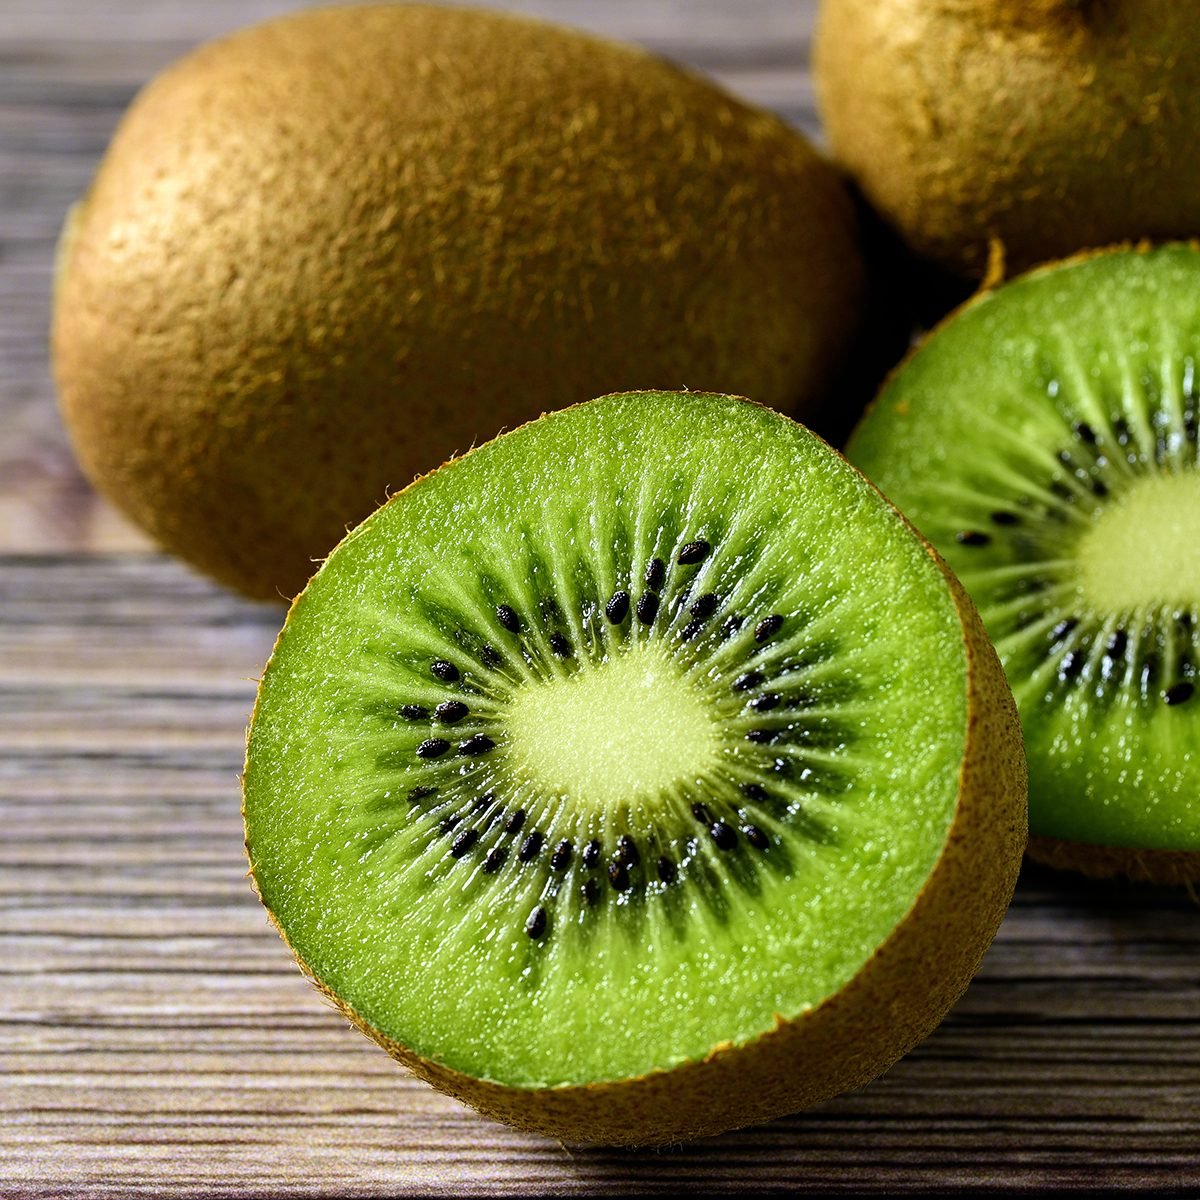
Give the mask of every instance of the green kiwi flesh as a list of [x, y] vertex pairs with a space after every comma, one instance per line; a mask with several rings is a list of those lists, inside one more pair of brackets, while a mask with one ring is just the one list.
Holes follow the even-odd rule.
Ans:
[[[786, 1112], [873, 1077], [934, 1026], [966, 984], [1005, 910], [1024, 843], [1024, 779], [1015, 709], [975, 612], [928, 547], [865, 479], [809, 431], [757, 404], [712, 394], [616, 395], [549, 415], [468, 453], [409, 486], [348, 535], [294, 602], [262, 681], [249, 734], [243, 790], [247, 853], [260, 896], [306, 971], [361, 1027], [421, 1074], [495, 1116], [566, 1139], [631, 1144], [672, 1141]], [[809, 1042], [791, 1035], [817, 1014]], [[672, 1102], [647, 1101], [668, 1080]]]
[[1197, 436], [1200, 398], [1200, 250], [1189, 244], [1118, 249], [1047, 266], [975, 299], [950, 318], [896, 371], [850, 440], [846, 451], [943, 554], [977, 604], [1003, 661], [1021, 712], [1029, 761], [1032, 852], [1044, 860], [1096, 874], [1179, 882], [1200, 877], [1200, 699], [1197, 692], [1197, 620], [1200, 616], [1200, 482]]

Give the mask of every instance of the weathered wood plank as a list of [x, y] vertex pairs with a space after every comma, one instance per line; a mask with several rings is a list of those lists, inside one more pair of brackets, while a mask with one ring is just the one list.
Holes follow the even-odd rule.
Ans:
[[939, 1031], [874, 1085], [806, 1114], [666, 1153], [640, 1154], [570, 1149], [486, 1122], [408, 1076], [325, 1004], [294, 967], [245, 880], [237, 780], [245, 719], [282, 610], [242, 602], [164, 558], [0, 557], [0, 1128], [0, 1194], [17, 1196], [418, 1195], [618, 1194], [811, 1188], [885, 1192], [1107, 1186], [1200, 1188], [1200, 918], [1184, 893], [1091, 884], [1030, 867], [979, 977]]

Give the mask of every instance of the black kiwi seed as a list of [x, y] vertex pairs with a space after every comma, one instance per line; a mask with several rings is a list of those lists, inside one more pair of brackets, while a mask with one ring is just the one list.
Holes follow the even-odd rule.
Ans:
[[450, 743], [442, 738], [427, 738], [417, 746], [416, 752], [418, 757], [428, 760], [437, 758], [445, 754], [450, 748]]
[[451, 846], [450, 853], [455, 859], [459, 859], [466, 855], [478, 841], [479, 835], [478, 830], [474, 828], [468, 828], [461, 831], [455, 838]]
[[711, 544], [703, 539], [696, 539], [684, 545], [677, 558], [678, 563], [684, 565], [692, 565], [702, 562], [709, 554], [711, 550]]
[[590, 906], [594, 906], [600, 897], [601, 891], [599, 886], [594, 878], [588, 878], [582, 885], [581, 890], [585, 900]]
[[735, 680], [732, 686], [736, 691], [747, 691], [761, 684], [764, 680], [762, 673], [757, 671], [752, 671], [742, 675]]
[[629, 834], [622, 834], [618, 839], [616, 856], [618, 860], [630, 866], [636, 866], [640, 861], [640, 855], [634, 840]]
[[483, 870], [489, 874], [493, 874], [498, 871], [503, 864], [507, 856], [507, 851], [505, 847], [499, 846], [495, 846], [490, 850], [485, 858], [483, 865]]
[[1090, 445], [1095, 445], [1097, 441], [1097, 436], [1094, 430], [1088, 423], [1081, 421], [1077, 421], [1072, 426], [1072, 430], [1077, 437], [1082, 441]]
[[572, 652], [572, 648], [568, 639], [561, 633], [555, 632], [550, 635], [549, 640], [549, 647], [556, 656], [565, 658], [571, 656]]
[[761, 802], [767, 800], [767, 793], [764, 787], [760, 784], [753, 782], [748, 782], [741, 785], [741, 792], [749, 799]]
[[1077, 627], [1079, 622], [1076, 618], [1066, 618], [1055, 625], [1051, 631], [1051, 640], [1052, 644], [1060, 643]]
[[782, 700], [778, 694], [769, 692], [761, 695], [750, 701], [749, 707], [756, 712], [762, 712], [769, 711], [777, 707]]
[[544, 835], [539, 831], [535, 830], [526, 836], [521, 845], [517, 856], [521, 862], [530, 862], [538, 856], [544, 841]]
[[990, 518], [993, 523], [1002, 526], [1013, 526], [1021, 523], [1021, 519], [1018, 514], [1007, 510], [997, 510], [990, 513]]
[[408, 720], [418, 721], [429, 719], [429, 709], [421, 705], [411, 704], [400, 705], [399, 712], [400, 716]]
[[610, 623], [617, 625], [621, 624], [626, 618], [629, 612], [630, 598], [628, 591], [621, 591], [615, 592], [605, 605], [605, 614]]
[[675, 864], [672, 859], [664, 855], [659, 857], [656, 863], [657, 874], [662, 882], [669, 884], [675, 881], [677, 877], [677, 869]]
[[444, 660], [434, 660], [431, 665], [431, 672], [435, 677], [444, 682], [454, 682], [460, 678], [460, 672], [454, 664]]
[[697, 802], [692, 804], [692, 812], [695, 818], [703, 824], [707, 825], [711, 824], [713, 819], [709, 810], [703, 803]]
[[989, 544], [991, 540], [990, 535], [977, 530], [965, 530], [957, 532], [954, 538], [959, 544], [970, 547], [981, 547]]
[[742, 832], [751, 846], [760, 850], [767, 850], [770, 844], [768, 836], [760, 827], [752, 823], [748, 823], [742, 826]]
[[505, 826], [505, 831], [510, 834], [515, 834], [519, 832], [525, 823], [526, 817], [525, 810], [519, 808], [511, 814]]
[[570, 864], [573, 853], [573, 847], [570, 840], [564, 839], [557, 844], [550, 859], [550, 865], [552, 869], [562, 871]]
[[645, 625], [652, 624], [658, 614], [660, 603], [660, 598], [655, 592], [647, 592], [642, 595], [637, 602], [636, 613], [638, 620]]
[[686, 641], [690, 641], [701, 632], [704, 626], [704, 622], [698, 619], [694, 619], [686, 624], [681, 631], [680, 636], [681, 640]]
[[618, 859], [610, 864], [608, 872], [609, 883], [616, 892], [626, 892], [630, 886], [630, 882], [627, 865]]
[[754, 630], [755, 642], [762, 643], [779, 631], [785, 621], [781, 614], [771, 614], [758, 622]]
[[495, 614], [498, 621], [503, 627], [511, 632], [518, 632], [520, 628], [520, 618], [514, 609], [505, 603], [496, 607]]
[[495, 742], [489, 737], [483, 734], [476, 734], [461, 743], [458, 748], [458, 754], [465, 756], [478, 756], [494, 748]]
[[719, 819], [710, 826], [709, 833], [715, 844], [722, 850], [728, 850], [734, 848], [737, 842], [737, 836], [735, 830], [729, 825]]
[[599, 863], [601, 855], [601, 845], [598, 839], [591, 839], [585, 845], [581, 856], [583, 865], [587, 868], [593, 868]]
[[1062, 680], [1067, 681], [1076, 679], [1082, 671], [1085, 664], [1084, 654], [1077, 650], [1072, 650], [1064, 654], [1059, 664], [1059, 675]]
[[1125, 653], [1128, 642], [1128, 636], [1125, 630], [1117, 629], [1110, 637], [1105, 650], [1106, 657], [1115, 660], [1121, 658]]
[[457, 723], [468, 715], [469, 710], [466, 704], [457, 700], [450, 700], [438, 704], [434, 711], [434, 715], [439, 722], [449, 724]]
[[480, 659], [486, 665], [493, 668], [498, 668], [503, 665], [503, 657], [495, 648], [487, 644], [482, 644], [479, 648], [478, 654]]
[[661, 558], [653, 558], [647, 564], [644, 576], [645, 585], [649, 588], [656, 590], [660, 590], [666, 578], [666, 564]]
[[459, 823], [461, 819], [460, 815], [456, 814], [445, 818], [439, 823], [439, 833], [444, 836], [450, 833]]
[[723, 622], [720, 635], [723, 640], [726, 640], [738, 632], [742, 627], [744, 623], [744, 618], [738, 615], [731, 615]]
[[1180, 705], [1191, 699], [1195, 691], [1195, 685], [1190, 681], [1180, 681], [1168, 688], [1163, 695], [1164, 702], [1170, 706]]
[[539, 904], [532, 911], [525, 925], [525, 932], [531, 939], [538, 940], [545, 934], [547, 927], [547, 915], [545, 909]]
[[749, 731], [746, 735], [747, 740], [757, 744], [766, 744], [771, 742], [775, 735], [772, 730], [757, 728]]
[[692, 604], [689, 610], [692, 617], [698, 620], [705, 620], [714, 613], [719, 603], [719, 597], [713, 593], [705, 593], [699, 597]]
[[415, 802], [428, 797], [435, 795], [437, 791], [436, 787], [425, 785], [420, 785], [410, 789], [407, 795], [407, 799], [411, 802]]

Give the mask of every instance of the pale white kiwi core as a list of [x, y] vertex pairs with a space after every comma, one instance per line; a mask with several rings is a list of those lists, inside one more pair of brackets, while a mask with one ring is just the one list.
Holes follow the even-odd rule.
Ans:
[[1200, 601], [1200, 471], [1186, 471], [1178, 474], [1147, 475], [1104, 507], [1079, 544], [1080, 585], [1085, 598], [1097, 612], [1114, 613], [1156, 609], [1166, 605], [1190, 606]]
[[709, 700], [654, 643], [642, 642], [572, 675], [530, 682], [516, 690], [505, 718], [509, 759], [515, 769], [546, 794], [562, 796], [585, 807], [613, 811], [677, 788], [682, 781], [699, 779], [716, 765], [720, 743]]

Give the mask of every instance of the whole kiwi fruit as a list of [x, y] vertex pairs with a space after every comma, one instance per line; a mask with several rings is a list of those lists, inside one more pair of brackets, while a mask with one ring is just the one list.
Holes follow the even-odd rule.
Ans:
[[1045, 265], [994, 289], [982, 291], [930, 334], [891, 377], [848, 443], [847, 453], [936, 546], [976, 603], [1005, 668], [1021, 715], [1029, 767], [1030, 856], [1090, 876], [1195, 886], [1200, 872], [1200, 490], [1200, 245], [1117, 246]]
[[984, 274], [991, 240], [1002, 241], [1009, 265], [1017, 270], [1085, 248], [1138, 238], [1188, 237], [1200, 233], [1200, 162], [1194, 148], [1200, 122], [1200, 27], [1194, 7], [1169, 0], [824, 0], [819, 13], [814, 65], [822, 114], [834, 155], [854, 177], [868, 198], [919, 254], [974, 278]]
[[864, 478], [808, 430], [767, 408], [725, 395], [647, 393], [612, 396], [551, 413], [473, 450], [405, 488], [340, 542], [292, 605], [261, 683], [247, 742], [243, 806], [250, 869], [261, 899], [305, 971], [358, 1027], [425, 1079], [494, 1117], [571, 1142], [646, 1145], [680, 1141], [789, 1113], [868, 1082], [931, 1031], [967, 985], [1006, 909], [1026, 842], [1025, 760], [1013, 698], [974, 605], [934, 552]]
[[416, 4], [303, 10], [200, 47], [146, 86], [123, 120], [89, 191], [68, 220], [60, 248], [52, 350], [63, 413], [84, 471], [102, 492], [165, 546], [222, 581], [256, 597], [292, 596], [345, 531], [417, 475], [499, 431], [551, 409], [624, 387], [657, 386], [743, 392], [782, 409], [810, 405], [853, 328], [862, 272], [852, 203], [836, 171], [782, 121], [643, 51], [515, 16]]

